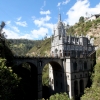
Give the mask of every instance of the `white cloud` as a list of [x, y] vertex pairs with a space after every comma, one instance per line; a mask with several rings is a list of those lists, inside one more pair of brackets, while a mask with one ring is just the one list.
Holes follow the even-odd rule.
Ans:
[[21, 21], [23, 22], [18, 21], [16, 22], [15, 23], [20, 26], [27, 27], [27, 25], [26, 21]]
[[57, 6], [60, 7], [61, 5], [65, 5], [71, 1], [69, 0], [64, 0], [66, 1], [58, 2]]
[[37, 25], [38, 25], [38, 27], [42, 26], [45, 22], [49, 21], [51, 18], [50, 16], [46, 15], [46, 17], [44, 17], [34, 20], [34, 24]]
[[8, 36], [5, 38], [10, 39], [33, 39], [34, 37], [34, 35], [32, 33], [28, 34], [24, 33], [26, 34], [21, 35], [21, 32], [20, 34], [17, 32], [10, 29], [5, 29], [4, 27], [3, 31], [6, 33], [4, 34]]
[[33, 34], [33, 38], [37, 39], [41, 37], [42, 39], [46, 34], [47, 32], [48, 34], [48, 29], [43, 27], [42, 27], [37, 30], [32, 30], [31, 33]]
[[90, 3], [89, 0], [77, 0], [77, 1], [69, 10], [66, 14], [68, 17], [66, 20], [70, 25], [72, 25], [79, 21], [79, 18], [82, 16], [86, 16], [86, 11], [89, 15], [93, 14], [97, 14], [100, 13], [100, 3], [93, 8], [90, 7]]
[[45, 15], [47, 16], [37, 19], [33, 20], [34, 24], [40, 28], [43, 27], [48, 29], [49, 30], [49, 34], [48, 35], [50, 34], [50, 36], [52, 32], [53, 34], [53, 30], [54, 24], [49, 22], [51, 18], [49, 15]]
[[20, 32], [20, 29], [19, 31], [18, 27], [12, 25], [11, 22], [12, 21], [7, 21], [6, 24], [7, 28], [8, 28], [16, 32]]
[[46, 11], [40, 11], [40, 14], [48, 14], [52, 13], [48, 10]]
[[20, 17], [16, 19], [18, 20], [16, 21], [20, 21], [22, 18], [22, 17]]
[[8, 39], [12, 39], [10, 38], [14, 39], [19, 38], [19, 35], [15, 32], [9, 29], [5, 29], [4, 27], [4, 30], [3, 30], [7, 36]]
[[17, 28], [19, 27], [13, 26], [12, 27], [15, 32], [19, 32], [21, 31]]
[[62, 2], [62, 5], [64, 5], [68, 3], [69, 1], [70, 3], [70, 0], [66, 0]]
[[61, 2], [60, 2], [56, 5], [59, 6], [61, 5]]
[[100, 2], [97, 6], [96, 4], [96, 8], [100, 8]]
[[43, 10], [43, 9], [46, 5], [46, 1], [44, 1], [43, 6], [39, 9]]
[[20, 36], [20, 38], [27, 39], [34, 39], [34, 38], [33, 34], [25, 34], [22, 36]]

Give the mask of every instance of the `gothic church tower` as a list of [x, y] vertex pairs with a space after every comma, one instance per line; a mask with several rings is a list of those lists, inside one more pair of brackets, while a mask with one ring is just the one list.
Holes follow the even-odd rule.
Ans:
[[59, 14], [58, 17], [58, 22], [56, 26], [53, 31], [54, 32], [51, 38], [51, 56], [55, 57], [54, 56], [56, 57], [60, 56], [61, 58], [63, 56], [64, 46], [64, 42], [66, 39], [65, 40], [66, 36], [66, 28], [65, 24], [61, 21], [61, 14]]

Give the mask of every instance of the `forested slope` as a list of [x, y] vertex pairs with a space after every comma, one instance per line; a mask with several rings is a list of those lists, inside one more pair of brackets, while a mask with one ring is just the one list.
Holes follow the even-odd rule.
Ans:
[[35, 46], [33, 45], [37, 45], [42, 42], [40, 41], [42, 40], [35, 40], [21, 39], [8, 39], [7, 41], [9, 42], [9, 46], [12, 51], [14, 55], [20, 55], [18, 56], [24, 55], [25, 56], [28, 51], [33, 47]]

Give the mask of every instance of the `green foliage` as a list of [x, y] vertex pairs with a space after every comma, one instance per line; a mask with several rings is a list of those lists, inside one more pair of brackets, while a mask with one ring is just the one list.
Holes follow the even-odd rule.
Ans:
[[97, 58], [100, 57], [100, 50], [99, 48], [96, 52], [96, 56]]
[[15, 100], [16, 93], [15, 92], [15, 91], [18, 87], [19, 81], [20, 83], [20, 78], [14, 73], [13, 72], [11, 68], [12, 67], [7, 67], [5, 66], [6, 60], [4, 59], [0, 59], [0, 100]]
[[14, 55], [20, 55], [25, 56], [27, 53], [33, 46], [38, 44], [39, 42], [40, 44], [40, 40], [36, 41], [38, 40], [35, 41], [26, 39], [8, 39], [8, 41], [10, 44], [10, 48], [12, 51]]
[[81, 97], [81, 100], [100, 100], [100, 87], [96, 88], [92, 88], [94, 87], [90, 88], [86, 88], [85, 90], [85, 94]]
[[69, 26], [71, 27], [67, 30], [67, 34], [72, 34], [72, 35], [76, 33], [79, 35], [83, 34], [84, 35], [88, 34], [86, 33], [88, 32], [92, 29], [90, 28], [95, 28], [95, 30], [100, 23], [100, 18], [97, 18], [96, 20], [84, 22], [84, 17], [82, 15], [79, 19], [79, 22], [72, 26]]
[[43, 68], [42, 75], [42, 84], [46, 86], [49, 86], [49, 66], [47, 65]]
[[86, 88], [84, 92], [86, 93], [81, 97], [81, 100], [100, 100], [100, 61], [95, 65], [94, 69], [94, 73], [92, 75], [92, 82], [93, 80], [91, 88]]
[[51, 39], [49, 37], [48, 39], [41, 41], [37, 44], [35, 44], [33, 48], [28, 52], [29, 54], [34, 53], [34, 56], [50, 56], [50, 47]]
[[69, 27], [69, 29], [67, 30], [67, 34], [69, 34], [73, 35], [75, 32], [74, 27], [73, 26]]
[[60, 94], [57, 93], [55, 94], [49, 97], [51, 98], [48, 100], [70, 100], [67, 94], [65, 93], [58, 93]]

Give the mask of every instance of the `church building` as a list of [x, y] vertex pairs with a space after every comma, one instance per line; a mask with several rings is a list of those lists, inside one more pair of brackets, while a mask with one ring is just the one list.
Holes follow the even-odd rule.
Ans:
[[[69, 96], [71, 98], [75, 98], [79, 97], [84, 93], [84, 89], [89, 85], [90, 77], [89, 72], [91, 72], [95, 64], [96, 60], [96, 55], [95, 46], [93, 44], [93, 39], [90, 39], [89, 37], [81, 35], [82, 36], [75, 35], [71, 36], [73, 35], [67, 33], [68, 26], [65, 25], [61, 20], [61, 16], [59, 13], [58, 18], [58, 22], [56, 26], [53, 31], [53, 34], [51, 38], [51, 56], [54, 57], [62, 59], [63, 63], [63, 69], [65, 70], [59, 71], [57, 69], [55, 70], [52, 67], [53, 66], [49, 66], [49, 78], [51, 81], [49, 83], [53, 91], [53, 93], [66, 92]], [[64, 81], [62, 81], [61, 82], [60, 77], [63, 77], [64, 79]], [[56, 73], [55, 78], [53, 74], [56, 70]], [[56, 82], [53, 82], [54, 81]]]

